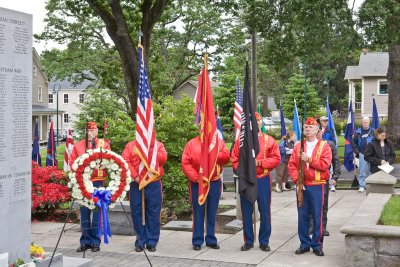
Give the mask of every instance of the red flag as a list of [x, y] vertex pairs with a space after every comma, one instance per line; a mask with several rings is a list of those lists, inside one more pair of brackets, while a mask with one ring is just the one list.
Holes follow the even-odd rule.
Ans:
[[139, 61], [139, 86], [138, 91], [137, 112], [136, 116], [137, 120], [136, 134], [137, 152], [141, 160], [139, 167], [139, 188], [140, 190], [155, 179], [159, 177], [159, 165], [157, 157], [158, 148], [156, 138], [156, 133], [154, 123], [154, 116], [151, 97], [149, 88], [147, 71], [145, 67], [144, 58], [142, 54], [143, 52], [143, 48], [140, 44], [138, 49]]
[[69, 162], [69, 158], [72, 152], [74, 145], [74, 141], [73, 139], [71, 130], [69, 128], [66, 140], [66, 146], [64, 156], [64, 171], [66, 172], [71, 170], [70, 167]]
[[207, 67], [207, 56], [206, 58], [206, 62], [199, 78], [197, 99], [196, 102], [196, 110], [199, 111], [197, 121], [200, 121], [200, 130], [201, 152], [201, 158], [198, 182], [199, 184], [199, 192], [198, 201], [201, 206], [206, 201], [209, 190], [209, 186], [211, 178], [215, 170], [216, 166], [218, 151], [218, 142], [216, 124], [216, 120], [213, 102], [212, 92]]

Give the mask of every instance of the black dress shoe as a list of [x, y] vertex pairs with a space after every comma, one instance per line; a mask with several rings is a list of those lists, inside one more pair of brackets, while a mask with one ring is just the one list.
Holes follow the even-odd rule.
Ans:
[[91, 247], [91, 251], [94, 252], [99, 252], [100, 250], [100, 246], [98, 245], [92, 245]]
[[270, 249], [269, 245], [265, 244], [261, 245], [260, 244], [260, 248], [262, 251], [266, 251], [266, 252], [270, 251]]
[[77, 252], [83, 252], [92, 247], [89, 245], [80, 245], [80, 247], [78, 247]]
[[241, 251], [247, 251], [254, 247], [254, 246], [255, 245], [246, 243], [241, 247]]
[[155, 252], [156, 251], [156, 247], [154, 246], [147, 246], [148, 251], [151, 252]]
[[206, 244], [206, 246], [211, 248], [214, 249], [220, 249], [220, 246], [217, 244]]
[[300, 248], [296, 250], [295, 253], [296, 254], [298, 255], [303, 254], [307, 252], [310, 252], [310, 248]]
[[325, 230], [324, 232], [324, 236], [330, 236], [330, 235], [329, 231]]
[[141, 247], [135, 247], [135, 251], [138, 252], [143, 252], [143, 248]]
[[324, 256], [324, 253], [322, 249], [313, 249], [313, 253], [317, 256]]
[[199, 245], [194, 245], [193, 248], [193, 250], [197, 251], [201, 250], [201, 246]]

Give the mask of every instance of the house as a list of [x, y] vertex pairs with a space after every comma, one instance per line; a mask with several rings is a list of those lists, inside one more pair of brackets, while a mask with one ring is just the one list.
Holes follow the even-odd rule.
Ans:
[[[185, 82], [176, 89], [174, 90], [172, 94], [173, 98], [178, 100], [181, 99], [184, 94], [185, 94], [190, 97], [190, 98], [195, 99], [196, 92], [198, 84], [198, 81], [193, 80], [189, 80]], [[219, 82], [211, 81], [211, 88], [215, 88], [219, 86]]]
[[55, 81], [51, 81], [48, 88], [49, 107], [53, 109], [64, 110], [59, 115], [55, 123], [55, 128], [58, 122], [59, 134], [65, 134], [69, 129], [74, 130], [74, 123], [78, 120], [77, 116], [79, 115], [80, 111], [79, 104], [83, 104], [85, 97], [85, 90], [92, 85], [92, 81], [84, 80], [81, 84], [75, 85], [67, 80], [57, 80]]
[[34, 136], [34, 132], [36, 123], [37, 120], [39, 127], [39, 143], [47, 142], [48, 136], [47, 137], [51, 118], [56, 115], [57, 111], [55, 109], [48, 107], [48, 101], [49, 101], [47, 92], [48, 84], [48, 79], [46, 75], [40, 62], [40, 58], [35, 48], [33, 48], [32, 73], [32, 137]]
[[387, 117], [388, 111], [388, 89], [387, 74], [389, 63], [389, 56], [387, 52], [373, 52], [363, 51], [360, 56], [359, 62], [358, 66], [348, 66], [346, 70], [345, 78], [348, 82], [349, 96], [354, 104], [353, 107], [354, 111], [362, 116], [367, 116], [372, 117], [372, 111], [373, 95], [374, 95], [377, 106], [379, 117]]

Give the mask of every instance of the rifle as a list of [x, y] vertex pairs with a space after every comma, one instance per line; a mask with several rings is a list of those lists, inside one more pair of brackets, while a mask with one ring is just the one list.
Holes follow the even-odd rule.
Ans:
[[302, 133], [301, 140], [300, 151], [299, 164], [298, 173], [297, 186], [296, 191], [297, 189], [297, 197], [298, 207], [302, 207], [304, 202], [303, 195], [304, 175], [304, 166], [305, 162], [301, 160], [301, 156], [304, 151], [304, 140], [305, 138], [303, 134]]

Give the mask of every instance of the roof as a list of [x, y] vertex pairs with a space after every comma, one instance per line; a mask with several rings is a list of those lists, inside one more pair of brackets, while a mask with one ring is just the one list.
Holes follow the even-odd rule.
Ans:
[[[50, 108], [46, 106], [36, 105], [32, 105], [32, 113], [41, 113], [52, 114], [56, 114], [57, 112], [57, 109]], [[64, 113], [64, 111], [60, 110], [58, 110], [59, 113]]]
[[389, 56], [388, 52], [365, 52], [361, 53], [358, 66], [348, 66], [346, 70], [345, 79], [361, 79], [362, 77], [366, 77], [387, 76], [387, 74], [389, 63]]
[[[178, 88], [173, 91], [175, 91], [179, 90], [181, 87], [188, 83], [192, 85], [195, 89], [197, 89], [198, 83], [198, 81], [194, 80], [187, 80], [187, 81], [181, 84]], [[211, 88], [213, 88], [217, 87], [221, 84], [219, 82], [211, 81], [210, 80]]]
[[53, 81], [53, 79], [49, 84], [48, 90], [51, 91], [53, 90], [54, 86], [56, 86], [58, 90], [58, 85], [60, 85], [61, 89], [76, 90], [82, 90], [86, 89], [94, 84], [94, 82], [89, 80], [85, 80], [80, 84], [75, 85], [71, 82], [65, 79], [63, 80], [57, 80]]

